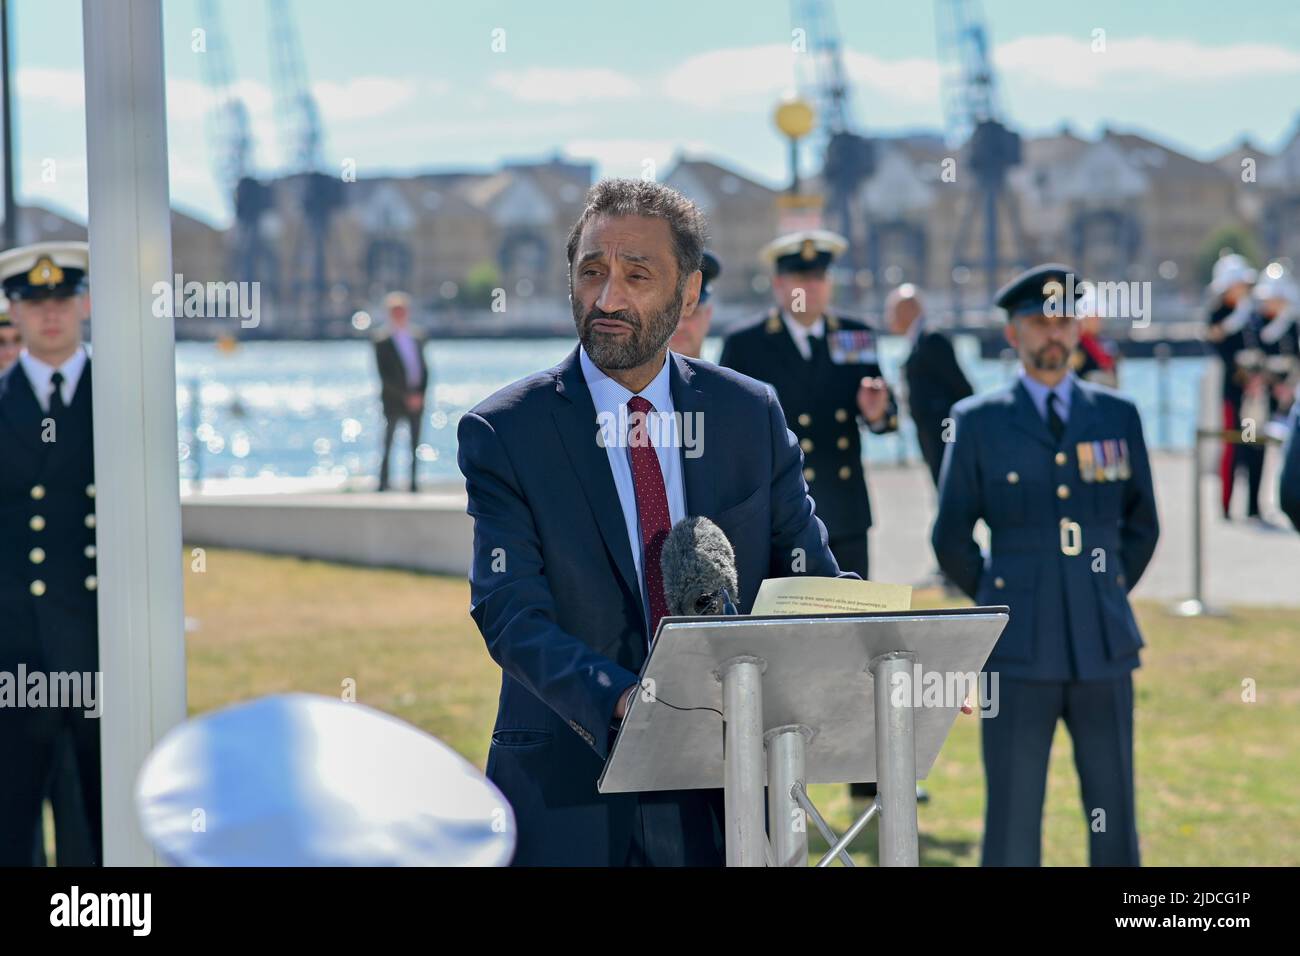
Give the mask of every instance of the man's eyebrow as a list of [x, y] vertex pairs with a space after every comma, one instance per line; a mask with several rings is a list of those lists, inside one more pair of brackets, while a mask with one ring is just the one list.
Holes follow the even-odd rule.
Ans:
[[[620, 252], [617, 257], [624, 261], [640, 265], [653, 266], [656, 261], [654, 257], [646, 254], [631, 252]], [[591, 261], [606, 258], [603, 250], [595, 249], [581, 255], [576, 265], [581, 266]]]

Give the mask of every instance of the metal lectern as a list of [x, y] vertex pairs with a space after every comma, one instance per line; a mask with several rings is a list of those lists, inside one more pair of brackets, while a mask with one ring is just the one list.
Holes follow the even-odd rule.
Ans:
[[[976, 679], [1009, 618], [1006, 606], [946, 610], [782, 616], [667, 617], [661, 620], [642, 675], [640, 691], [634, 695], [597, 786], [604, 793], [724, 787], [726, 853], [728, 866], [808, 865], [805, 813], [833, 844], [818, 866], [837, 858], [852, 866], [845, 848], [873, 817], [880, 817], [880, 865], [918, 865], [915, 782], [928, 774], [967, 693], [976, 705]], [[807, 796], [807, 784], [878, 781], [877, 801], [837, 838]], [[767, 821], [764, 817], [764, 785], [769, 789]]]

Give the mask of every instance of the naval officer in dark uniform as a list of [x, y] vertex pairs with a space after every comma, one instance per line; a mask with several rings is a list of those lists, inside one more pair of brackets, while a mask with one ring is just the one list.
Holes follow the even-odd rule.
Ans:
[[25, 694], [25, 707], [12, 700], [0, 707], [0, 767], [5, 776], [0, 792], [0, 865], [29, 865], [42, 801], [62, 730], [70, 734], [92, 850], [88, 863], [101, 861], [100, 741], [97, 714], [87, 715], [88, 707], [46, 697], [42, 706], [32, 706], [33, 675], [42, 674], [51, 696], [57, 678], [74, 674], [93, 681], [98, 696], [97, 586], [90, 360], [82, 343], [82, 323], [88, 314], [86, 243], [39, 243], [0, 254], [0, 283], [11, 304], [11, 315], [25, 342], [17, 362], [0, 379], [0, 622], [0, 671], [11, 675], [7, 694]]
[[[1143, 573], [1155, 549], [1159, 524], [1139, 411], [1129, 399], [1104, 386], [1079, 380], [1068, 367], [1079, 333], [1072, 305], [1065, 302], [1069, 267], [1049, 264], [1025, 272], [999, 291], [996, 303], [1008, 313], [1006, 336], [1023, 364], [1016, 384], [960, 401], [954, 408], [955, 440], [945, 451], [932, 543], [942, 570], [979, 605], [1008, 605], [1011, 617], [986, 665], [986, 671], [999, 673], [997, 714], [981, 721], [987, 797], [983, 853], [984, 865], [1039, 865], [1041, 849], [1041, 818], [1051, 744], [1058, 721], [1064, 718], [1073, 742], [1094, 865], [1139, 865], [1133, 776], [1133, 671], [1143, 644], [1127, 595]], [[990, 554], [983, 556], [971, 533], [981, 517], [990, 530]]]
[[762, 319], [729, 335], [718, 363], [773, 385], [790, 429], [799, 440], [804, 460], [804, 477], [819, 516], [827, 528], [830, 548], [841, 569], [868, 578], [868, 531], [873, 521], [862, 461], [861, 426], [878, 435], [898, 430], [898, 409], [877, 362], [877, 333], [861, 322], [829, 309], [831, 282], [826, 272], [834, 259], [848, 247], [843, 237], [823, 230], [811, 230], [783, 236], [763, 248], [763, 258], [774, 268], [773, 289], [777, 304]]

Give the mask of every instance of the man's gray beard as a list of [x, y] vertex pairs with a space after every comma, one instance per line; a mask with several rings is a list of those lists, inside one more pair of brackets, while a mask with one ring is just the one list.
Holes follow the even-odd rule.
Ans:
[[1041, 371], [1054, 371], [1067, 366], [1070, 352], [1063, 346], [1059, 346], [1062, 352], [1062, 358], [1060, 362], [1055, 364], [1050, 364], [1046, 359], [1047, 352], [1053, 346], [1046, 346], [1037, 352], [1031, 354], [1031, 360], [1034, 368]]
[[591, 332], [585, 320], [578, 312], [580, 307], [576, 300], [572, 306], [581, 344], [594, 364], [602, 370], [619, 370], [635, 368], [647, 363], [666, 345], [676, 329], [683, 299], [684, 287], [679, 287], [666, 307], [642, 322], [639, 328], [632, 328], [625, 341], [606, 335]]

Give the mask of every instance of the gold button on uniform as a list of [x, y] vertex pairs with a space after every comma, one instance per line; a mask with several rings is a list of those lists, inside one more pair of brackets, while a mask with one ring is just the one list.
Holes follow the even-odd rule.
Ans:
[[1003, 589], [1005, 586], [1005, 580], [1001, 577], [996, 577], [994, 580], [994, 587], [997, 589]]
[[96, 547], [93, 545], [87, 545], [84, 550], [85, 558], [94, 559], [96, 555]]
[[1016, 484], [1019, 480], [1019, 476], [1016, 471], [1008, 472], [1006, 478], [1008, 483], [1012, 484]]
[[1125, 578], [1122, 574], [1117, 576], [1116, 581], [1117, 584], [1122, 587], [1125, 586]]
[[849, 448], [850, 444], [849, 438], [846, 436], [841, 436], [837, 441], [837, 447], [841, 450], [845, 450]]
[[96, 517], [94, 513], [90, 513], [85, 516], [84, 523], [87, 528], [95, 528], [96, 524]]
[[39, 515], [33, 515], [29, 521], [29, 526], [32, 531], [40, 531], [44, 529], [45, 525], [45, 520], [43, 516]]
[[93, 575], [86, 577], [84, 583], [86, 589], [93, 591], [97, 589], [97, 577]]
[[838, 472], [840, 480], [848, 480], [852, 473], [849, 466], [842, 466]]
[[815, 476], [815, 472], [813, 468], [809, 467], [804, 469], [803, 474], [806, 482], [812, 482]]
[[1056, 465], [1061, 466], [1065, 465], [1068, 459], [1066, 453], [1059, 451], [1055, 455], [1054, 459]]
[[29, 589], [32, 595], [39, 597], [45, 593], [46, 589], [45, 583], [41, 580], [37, 579], [32, 581]]
[[96, 493], [94, 484], [88, 484], [85, 489], [85, 493], [87, 497], [94, 498]]
[[847, 421], [849, 416], [847, 410], [843, 408], [838, 408], [835, 413], [835, 420], [841, 423]]
[[29, 559], [32, 564], [41, 564], [45, 559], [45, 553], [43, 549], [39, 547], [34, 547], [29, 553]]
[[811, 423], [811, 417], [806, 413], [802, 413], [797, 417], [798, 424], [803, 427], [808, 427]]
[[813, 448], [813, 442], [809, 439], [806, 438], [801, 440], [800, 445], [801, 449], [806, 453], [812, 452]]
[[40, 500], [44, 498], [45, 494], [45, 489], [43, 485], [37, 484], [30, 489], [30, 497], [36, 500]]
[[1056, 491], [1057, 497], [1063, 500], [1070, 498], [1070, 488], [1066, 485], [1063, 484], [1058, 486]]

